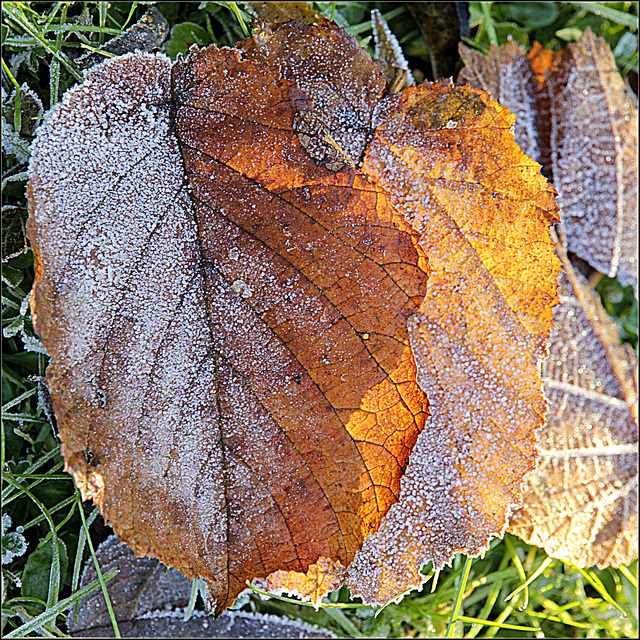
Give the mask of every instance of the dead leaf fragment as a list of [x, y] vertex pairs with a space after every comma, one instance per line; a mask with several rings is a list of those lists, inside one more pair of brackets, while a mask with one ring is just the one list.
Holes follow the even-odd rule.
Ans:
[[508, 530], [529, 543], [542, 547], [551, 556], [585, 568], [596, 564], [601, 568], [630, 564], [638, 555], [638, 444], [636, 362], [632, 351], [620, 345], [617, 327], [604, 311], [597, 295], [571, 266], [565, 254], [561, 251], [565, 271], [560, 278], [561, 305], [556, 307], [550, 341], [550, 354], [544, 365], [545, 392], [549, 400], [549, 421], [540, 432], [541, 456], [538, 470], [527, 478], [523, 507], [514, 513]]

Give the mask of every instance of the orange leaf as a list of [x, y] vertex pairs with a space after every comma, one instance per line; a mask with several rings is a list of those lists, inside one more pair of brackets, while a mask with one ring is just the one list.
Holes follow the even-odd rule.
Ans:
[[447, 82], [406, 89], [387, 109], [387, 119], [377, 130], [367, 152], [362, 171], [392, 193], [393, 202], [420, 233], [420, 243], [429, 257], [432, 271], [420, 312], [409, 320], [411, 344], [418, 368], [418, 384], [429, 393], [431, 417], [414, 450], [402, 486], [401, 500], [388, 512], [378, 533], [368, 538], [347, 573], [352, 592], [368, 602], [384, 602], [411, 588], [419, 588], [424, 579], [419, 569], [430, 560], [439, 569], [458, 551], [477, 556], [494, 536], [503, 534], [511, 510], [520, 504], [522, 478], [537, 465], [536, 430], [543, 424], [546, 407], [537, 373], [550, 325], [550, 309], [555, 300], [558, 266], [547, 229], [556, 220], [552, 189], [539, 174], [539, 165], [526, 157], [512, 139], [513, 115], [479, 91], [454, 88]]

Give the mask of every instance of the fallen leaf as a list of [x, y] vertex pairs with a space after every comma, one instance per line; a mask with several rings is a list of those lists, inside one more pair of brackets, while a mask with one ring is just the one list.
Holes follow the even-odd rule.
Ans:
[[[557, 263], [547, 229], [557, 220], [553, 192], [539, 172], [539, 165], [524, 155], [512, 138], [513, 116], [481, 91], [455, 88], [446, 81], [404, 90], [387, 107], [387, 115], [367, 150], [363, 171], [392, 194], [392, 201], [418, 231], [432, 270], [420, 311], [409, 320], [410, 341], [418, 369], [418, 383], [429, 395], [431, 417], [419, 438], [402, 481], [401, 500], [391, 508], [378, 532], [367, 538], [348, 571], [348, 584], [365, 602], [383, 603], [425, 582], [420, 569], [430, 560], [438, 570], [459, 551], [478, 556], [493, 536], [502, 535], [512, 509], [521, 503], [521, 478], [536, 466], [537, 453], [536, 429], [543, 424], [546, 405], [537, 377], [556, 296]], [[504, 261], [507, 252], [514, 258]]]
[[559, 248], [565, 272], [560, 276], [560, 305], [554, 310], [554, 324], [549, 342], [550, 354], [543, 367], [545, 392], [549, 400], [549, 421], [540, 432], [541, 448], [539, 468], [527, 478], [523, 507], [514, 513], [508, 530], [530, 543], [544, 548], [549, 555], [585, 568], [596, 564], [601, 568], [630, 564], [638, 555], [638, 442], [636, 361], [632, 350], [620, 344], [617, 327], [604, 311], [597, 295], [579, 273], [574, 271], [564, 251]]
[[[96, 549], [96, 557], [103, 575], [117, 569], [117, 575], [106, 583], [112, 607], [121, 636], [132, 638], [280, 638], [328, 638], [335, 637], [330, 631], [300, 621], [278, 616], [245, 611], [227, 611], [216, 620], [199, 610], [194, 610], [189, 619], [185, 621], [185, 611], [189, 603], [191, 587], [188, 579], [173, 569], [167, 568], [154, 559], [136, 558], [130, 548], [119, 541], [116, 536], [110, 536]], [[98, 588], [71, 609], [67, 622], [71, 637], [113, 637], [113, 627], [102, 591]], [[81, 588], [98, 579], [93, 559], [89, 558], [82, 573]]]
[[[135, 51], [151, 51], [159, 47], [164, 41], [169, 31], [168, 22], [156, 7], [151, 6], [140, 20], [119, 35], [98, 47], [96, 51], [90, 51], [74, 60], [80, 68], [85, 69], [105, 60], [105, 53], [120, 55]], [[89, 20], [90, 25], [93, 20]]]
[[324, 19], [322, 15], [314, 10], [308, 2], [300, 2], [290, 1], [284, 2], [262, 1], [252, 1], [242, 3], [249, 8], [265, 22], [270, 23], [283, 23], [292, 20], [296, 20], [308, 25], [314, 24], [319, 25], [323, 24]]
[[551, 168], [567, 235], [568, 250], [575, 253], [601, 272], [619, 279], [623, 285], [633, 284], [637, 296], [638, 265], [637, 261], [638, 153], [638, 115], [617, 68], [610, 46], [601, 38], [596, 38], [588, 28], [578, 43], [568, 44], [557, 64], [548, 73], [543, 88], [549, 95], [551, 117]]
[[[381, 539], [378, 554], [414, 553], [400, 578], [415, 586], [415, 573], [430, 558], [440, 567], [459, 549], [476, 555], [505, 527], [509, 511], [520, 502], [522, 480], [537, 458], [536, 433], [545, 409], [537, 366], [549, 330], [558, 265], [547, 230], [556, 219], [553, 191], [513, 141], [511, 114], [479, 91], [427, 84], [384, 98], [385, 76], [351, 36], [327, 21], [320, 27], [291, 23], [261, 26], [235, 49], [195, 48], [172, 68], [166, 56], [126, 55], [97, 67], [47, 116], [34, 145], [31, 168], [29, 236], [36, 256], [33, 320], [52, 358], [47, 378], [67, 466], [86, 499], [92, 497], [116, 532], [138, 555], [151, 554], [191, 577], [203, 576], [218, 614], [253, 580], [279, 571], [316, 574], [315, 584], [324, 584], [323, 567], [347, 567], [367, 599], [378, 601], [395, 588], [395, 575], [373, 576], [355, 556], [366, 537], [368, 559]], [[402, 493], [409, 517], [398, 531], [397, 513], [379, 536], [372, 535]], [[430, 428], [424, 431], [430, 394], [434, 409]], [[390, 550], [389, 531], [398, 536]]]

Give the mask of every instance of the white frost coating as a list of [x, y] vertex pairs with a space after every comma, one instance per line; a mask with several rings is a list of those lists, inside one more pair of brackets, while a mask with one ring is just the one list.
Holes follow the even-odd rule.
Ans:
[[[169, 123], [170, 59], [164, 55], [128, 54], [91, 68], [84, 83], [67, 92], [60, 104], [53, 108], [38, 131], [30, 167], [30, 237], [42, 263], [43, 275], [36, 288], [37, 311], [50, 316], [37, 327], [53, 358], [47, 376], [57, 411], [66, 460], [84, 494], [104, 503], [104, 517], [139, 554], [151, 549], [136, 540], [137, 530], [182, 531], [187, 539], [204, 540], [214, 552], [225, 544], [224, 505], [210, 483], [220, 487], [220, 467], [214, 455], [219, 416], [205, 402], [184, 408], [185, 399], [194, 391], [208, 399], [211, 389], [197, 389], [204, 368], [212, 366], [199, 266], [200, 252], [190, 200], [184, 195], [181, 157]], [[180, 550], [155, 550], [162, 560], [189, 572], [192, 560], [185, 554], [184, 565], [177, 560]], [[168, 494], [175, 505], [189, 505], [184, 522], [172, 522], [167, 515]], [[83, 462], [81, 451], [94, 448], [100, 462], [96, 472]], [[215, 469], [201, 480], [197, 470], [207, 463]], [[174, 467], [186, 458], [190, 462], [177, 474]], [[182, 433], [184, 440], [174, 440], [171, 433]], [[132, 500], [139, 505], [131, 512]]]

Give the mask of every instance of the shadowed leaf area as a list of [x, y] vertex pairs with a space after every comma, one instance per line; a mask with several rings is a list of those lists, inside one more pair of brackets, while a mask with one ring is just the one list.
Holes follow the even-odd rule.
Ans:
[[190, 577], [203, 576], [217, 613], [232, 603], [248, 581], [283, 571], [315, 600], [344, 580], [367, 602], [382, 602], [423, 582], [420, 568], [431, 559], [440, 568], [458, 551], [477, 554], [505, 529], [510, 511], [521, 502], [523, 477], [537, 462], [536, 430], [543, 423], [545, 408], [539, 366], [551, 322], [559, 266], [547, 228], [557, 220], [552, 188], [512, 139], [513, 116], [481, 90], [426, 83], [385, 97], [385, 75], [353, 38], [329, 22], [311, 27], [295, 22], [263, 26], [235, 49], [195, 48], [174, 66], [165, 55], [127, 54], [96, 67], [50, 112], [34, 143], [29, 188], [31, 215], [27, 230], [38, 262], [32, 308], [35, 325], [52, 359], [46, 374], [67, 466], [85, 498], [93, 498], [116, 533], [140, 555], [151, 554]]

